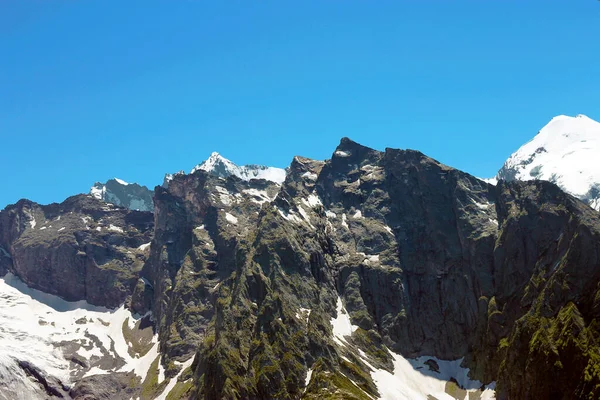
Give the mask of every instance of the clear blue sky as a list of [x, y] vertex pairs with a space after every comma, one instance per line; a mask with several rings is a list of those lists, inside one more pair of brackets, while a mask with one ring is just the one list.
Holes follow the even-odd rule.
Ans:
[[238, 164], [257, 163], [286, 167], [294, 155], [328, 159], [343, 135], [381, 151], [386, 147], [417, 149], [445, 163], [482, 177], [493, 176], [506, 158], [557, 114], [584, 114], [600, 120], [600, 2], [595, 0], [542, 0], [281, 1], [255, 0], [206, 2], [198, 0], [138, 1], [0, 0], [0, 208], [23, 197], [47, 204], [87, 190], [94, 182], [116, 177], [150, 186], [161, 184], [164, 173], [190, 169], [215, 150]]

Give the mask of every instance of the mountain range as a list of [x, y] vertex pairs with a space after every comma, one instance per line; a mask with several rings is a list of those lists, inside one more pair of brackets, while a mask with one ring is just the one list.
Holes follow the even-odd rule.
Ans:
[[59, 204], [40, 205], [24, 199], [0, 212], [0, 342], [5, 350], [0, 357], [0, 398], [153, 399], [591, 399], [600, 397], [600, 255], [599, 170], [592, 157], [600, 152], [600, 124], [588, 118], [559, 116], [510, 157], [493, 180], [483, 180], [449, 167], [415, 150], [373, 150], [344, 137], [327, 161], [295, 157], [287, 169], [236, 165], [215, 153], [189, 173], [170, 174], [153, 192], [116, 179], [94, 185], [90, 195], [76, 195]]

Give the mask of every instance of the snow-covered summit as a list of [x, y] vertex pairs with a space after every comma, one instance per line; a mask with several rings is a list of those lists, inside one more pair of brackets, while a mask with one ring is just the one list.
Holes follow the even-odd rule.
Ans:
[[90, 189], [90, 195], [105, 202], [129, 208], [133, 210], [146, 211], [153, 211], [153, 192], [145, 186], [141, 186], [135, 183], [131, 184], [124, 181], [118, 178], [114, 178], [109, 180], [105, 183], [96, 182]]
[[498, 173], [496, 178], [507, 180], [545, 180], [553, 182], [567, 192], [585, 201], [596, 209], [600, 210], [600, 164], [597, 160], [600, 156], [600, 123], [580, 114], [575, 117], [561, 115], [553, 118], [535, 137], [512, 154]]
[[259, 165], [251, 165], [239, 166], [227, 159], [223, 157], [217, 152], [213, 152], [208, 159], [203, 162], [192, 169], [191, 174], [199, 170], [203, 170], [217, 176], [225, 178], [233, 175], [238, 177], [243, 180], [259, 179], [263, 179], [281, 184], [285, 180], [286, 172], [284, 169]]

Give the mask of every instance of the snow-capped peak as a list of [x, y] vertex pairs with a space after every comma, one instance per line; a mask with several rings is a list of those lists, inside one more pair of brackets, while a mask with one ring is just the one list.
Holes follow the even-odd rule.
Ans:
[[130, 184], [120, 179], [115, 177], [114, 180], [120, 184], [126, 186]]
[[497, 175], [497, 179], [514, 180], [531, 180], [535, 179], [551, 181], [559, 186], [564, 190], [587, 202], [596, 209], [600, 209], [600, 165], [597, 161], [600, 154], [600, 123], [584, 115], [580, 114], [574, 117], [564, 115], [556, 116], [530, 141], [524, 145], [511, 155]]
[[259, 165], [251, 165], [239, 166], [222, 156], [216, 152], [212, 152], [208, 159], [203, 162], [192, 169], [191, 173], [201, 170], [208, 172], [213, 175], [225, 178], [233, 175], [238, 177], [243, 180], [260, 179], [265, 179], [280, 184], [285, 180], [286, 172], [284, 169]]

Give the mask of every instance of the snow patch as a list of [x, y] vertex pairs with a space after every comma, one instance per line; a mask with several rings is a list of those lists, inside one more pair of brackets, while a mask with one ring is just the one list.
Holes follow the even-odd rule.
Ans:
[[194, 357], [191, 357], [190, 359], [182, 363], [174, 361], [175, 365], [181, 368], [179, 372], [175, 377], [171, 378], [169, 382], [161, 394], [156, 397], [156, 400], [165, 400], [168, 395], [173, 389], [177, 383], [179, 378], [186, 369], [192, 365]]
[[263, 203], [272, 201], [274, 198], [270, 197], [267, 193], [266, 191], [254, 189], [255, 188], [250, 188], [252, 189], [246, 189], [242, 192], [250, 196], [251, 196], [250, 200], [260, 205], [264, 204]]
[[310, 194], [307, 198], [302, 198], [301, 201], [306, 205], [309, 207], [313, 207], [322, 206], [322, 204], [321, 200], [318, 196], [314, 194]]
[[343, 213], [342, 216], [342, 226], [348, 229], [349, 229], [349, 227], [347, 223], [347, 218], [345, 213]]
[[331, 319], [331, 323], [333, 328], [334, 341], [341, 345], [345, 345], [345, 337], [350, 335], [359, 327], [352, 324], [349, 315], [344, 308], [341, 297], [338, 297], [336, 307], [337, 316]]
[[118, 178], [114, 178], [115, 181], [122, 185], [127, 186], [130, 184]]
[[237, 218], [231, 214], [230, 213], [226, 213], [225, 216], [226, 220], [231, 223], [233, 224], [237, 224], [238, 222], [238, 218]]
[[305, 381], [305, 386], [306, 388], [309, 384], [312, 376], [313, 370], [311, 367], [309, 370], [308, 368], [307, 375]]
[[360, 210], [357, 210], [353, 216], [353, 218], [357, 219], [362, 218], [363, 218], [362, 213]]
[[337, 150], [339, 151], [335, 151], [334, 154], [335, 155], [339, 157], [349, 157], [351, 154], [349, 152], [343, 151]]
[[[482, 386], [481, 382], [470, 380], [468, 376], [469, 369], [460, 367], [462, 359], [451, 361], [440, 360], [434, 357], [425, 356], [410, 360], [405, 358], [398, 354], [391, 352], [394, 368], [393, 373], [373, 367], [366, 359], [365, 354], [361, 351], [360, 353], [366, 365], [373, 370], [371, 376], [378, 389], [382, 400], [427, 400], [432, 396], [439, 400], [452, 400], [456, 398], [446, 393], [446, 384], [452, 378], [468, 391], [466, 400], [471, 392], [478, 392]], [[496, 384], [492, 383], [486, 387], [480, 399], [495, 399], [494, 389]], [[427, 364], [428, 360], [433, 360], [439, 367], [439, 372], [432, 371]]]
[[313, 181], [316, 181], [318, 177], [317, 174], [307, 171], [301, 175], [301, 177], [306, 178]]
[[313, 310], [300, 307], [295, 316], [296, 316], [297, 319], [303, 319], [307, 323], [310, 316], [310, 312]]
[[108, 229], [112, 231], [121, 232], [121, 233], [125, 231], [120, 227], [116, 226], [112, 224], [110, 224], [108, 228]]
[[147, 249], [149, 246], [150, 248], [151, 242], [149, 242], [144, 244], [143, 244], [138, 247], [138, 250], [142, 250], [142, 251]]

